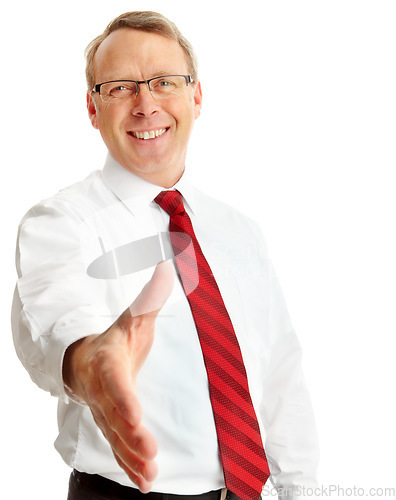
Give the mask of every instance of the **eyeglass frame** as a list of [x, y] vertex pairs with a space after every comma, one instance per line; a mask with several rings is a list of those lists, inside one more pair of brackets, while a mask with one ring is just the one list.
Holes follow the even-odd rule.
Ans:
[[125, 79], [119, 80], [113, 80], [100, 83], [95, 85], [91, 91], [91, 93], [99, 93], [102, 100], [101, 91], [100, 93], [101, 86], [110, 83], [124, 82], [135, 83], [136, 85], [136, 97], [139, 93], [139, 84], [147, 84], [149, 91], [152, 92], [151, 85], [150, 87], [150, 82], [157, 79], [169, 77], [184, 77], [186, 82], [186, 87], [191, 83], [196, 83], [190, 75], [161, 75], [147, 80], [137, 81]]

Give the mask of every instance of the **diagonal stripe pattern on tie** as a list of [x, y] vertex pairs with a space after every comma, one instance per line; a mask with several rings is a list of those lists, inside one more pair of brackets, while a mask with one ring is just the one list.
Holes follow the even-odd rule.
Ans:
[[180, 278], [187, 296], [197, 329], [208, 377], [210, 395], [216, 428], [221, 461], [223, 466], [226, 487], [242, 500], [258, 500], [270, 473], [254, 408], [250, 396], [246, 372], [237, 338], [232, 324], [213, 274], [205, 258], [195, 235], [190, 218], [184, 207], [182, 195], [177, 191], [162, 191], [155, 199], [156, 203], [170, 215], [169, 231], [171, 241]]

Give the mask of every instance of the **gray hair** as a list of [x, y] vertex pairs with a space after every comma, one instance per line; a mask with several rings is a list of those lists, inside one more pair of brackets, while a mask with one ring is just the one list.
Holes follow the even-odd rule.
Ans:
[[154, 32], [178, 42], [185, 54], [188, 69], [194, 81], [198, 81], [198, 62], [192, 46], [188, 40], [183, 36], [175, 24], [161, 14], [151, 11], [135, 11], [122, 14], [109, 23], [103, 33], [92, 40], [85, 50], [86, 62], [86, 78], [89, 91], [92, 89], [95, 83], [94, 70], [94, 57], [101, 43], [113, 32], [122, 28], [129, 28], [149, 32]]

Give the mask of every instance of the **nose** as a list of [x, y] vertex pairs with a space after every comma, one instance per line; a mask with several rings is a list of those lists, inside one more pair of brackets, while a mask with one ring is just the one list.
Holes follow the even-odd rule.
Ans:
[[158, 102], [153, 96], [146, 83], [142, 83], [144, 84], [139, 84], [139, 90], [137, 95], [132, 105], [132, 114], [139, 116], [149, 116], [159, 111], [160, 107]]

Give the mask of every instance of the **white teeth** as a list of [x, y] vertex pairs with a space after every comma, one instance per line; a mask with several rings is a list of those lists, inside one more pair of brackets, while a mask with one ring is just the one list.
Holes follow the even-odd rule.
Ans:
[[132, 132], [132, 135], [137, 138], [146, 140], [161, 136], [162, 135], [166, 132], [166, 129], [158, 129], [160, 130], [155, 130], [140, 132]]

